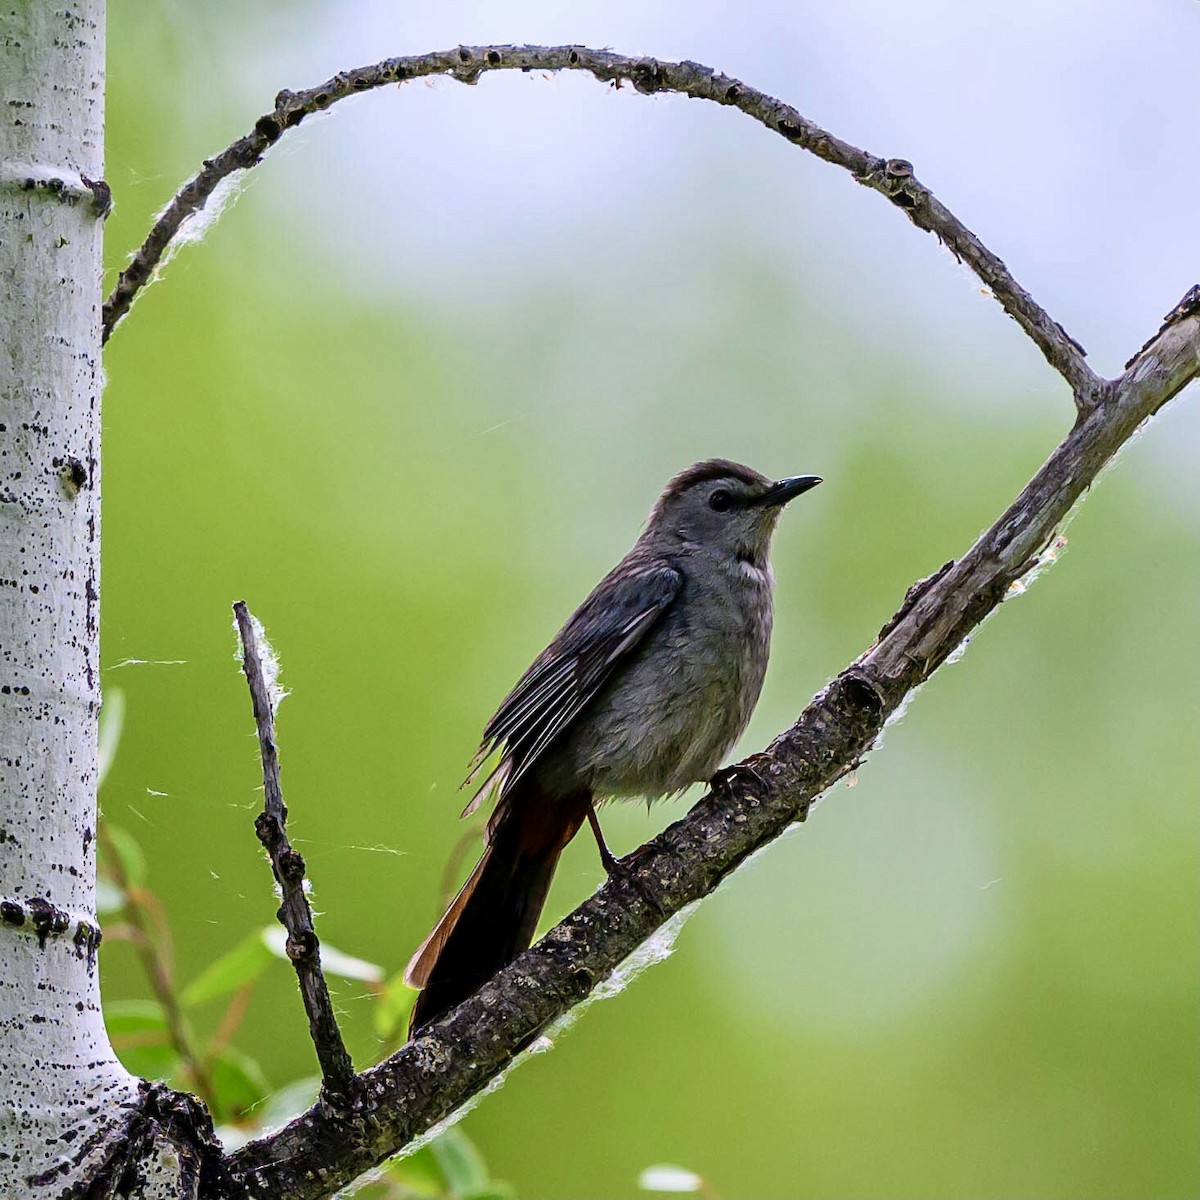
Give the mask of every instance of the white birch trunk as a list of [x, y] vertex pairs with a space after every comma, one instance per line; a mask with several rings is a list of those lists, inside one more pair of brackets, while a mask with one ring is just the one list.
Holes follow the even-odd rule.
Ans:
[[[127, 1140], [139, 1086], [115, 1058], [103, 1026], [96, 964], [95, 841], [99, 683], [99, 539], [101, 206], [88, 182], [103, 179], [104, 0], [9, 0], [0, 12], [0, 446], [0, 1197], [60, 1197]], [[141, 1194], [177, 1194], [148, 1162]], [[151, 1130], [136, 1158], [157, 1158]]]

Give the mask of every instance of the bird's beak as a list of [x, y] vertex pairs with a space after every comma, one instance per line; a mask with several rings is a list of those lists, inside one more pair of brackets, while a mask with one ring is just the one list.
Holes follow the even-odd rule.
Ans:
[[784, 478], [774, 483], [751, 503], [756, 506], [775, 507], [782, 506], [798, 495], [811, 489], [823, 482], [821, 477], [809, 475]]

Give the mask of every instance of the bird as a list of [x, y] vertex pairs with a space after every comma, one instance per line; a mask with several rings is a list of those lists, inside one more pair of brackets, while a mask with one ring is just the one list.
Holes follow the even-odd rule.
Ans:
[[418, 991], [409, 1026], [414, 1036], [447, 1014], [531, 944], [561, 853], [586, 821], [591, 827], [604, 869], [611, 875], [623, 868], [605, 844], [595, 805], [615, 798], [659, 799], [718, 777], [718, 769], [748, 723], [764, 683], [773, 621], [773, 574], [768, 560], [772, 535], [784, 505], [823, 481], [816, 475], [800, 475], [775, 481], [742, 464], [716, 457], [694, 464], [671, 479], [654, 505], [634, 546], [592, 591], [518, 681], [485, 726], [468, 784], [487, 760], [498, 761], [462, 814], [469, 816], [488, 795], [494, 798], [480, 861], [406, 967], [405, 981]]

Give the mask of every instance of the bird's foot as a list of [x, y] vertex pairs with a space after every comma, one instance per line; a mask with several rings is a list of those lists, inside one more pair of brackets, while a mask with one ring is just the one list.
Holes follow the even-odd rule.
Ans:
[[755, 754], [744, 762], [735, 764], [716, 772], [709, 781], [712, 791], [718, 798], [726, 803], [734, 803], [740, 793], [750, 792], [762, 795], [769, 787], [765, 774], [771, 763], [770, 756], [763, 754]]
[[599, 843], [598, 848], [602, 866], [607, 876], [612, 876], [621, 872], [621, 860], [614, 856], [605, 843]]
[[601, 856], [603, 865], [609, 878], [627, 883], [663, 919], [668, 915], [659, 898], [636, 873], [636, 869], [640, 862], [650, 854], [650, 845], [643, 845], [621, 858], [616, 858], [606, 851]]

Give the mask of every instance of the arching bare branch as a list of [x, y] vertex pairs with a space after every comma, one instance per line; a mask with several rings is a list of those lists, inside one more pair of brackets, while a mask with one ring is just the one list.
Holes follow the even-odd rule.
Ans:
[[641, 94], [675, 93], [734, 107], [801, 148], [850, 172], [856, 180], [888, 198], [918, 227], [931, 233], [977, 276], [1069, 384], [1080, 412], [1094, 404], [1101, 380], [1086, 363], [1083, 348], [1022, 288], [1003, 262], [916, 178], [911, 163], [899, 158], [880, 158], [844, 141], [804, 117], [795, 108], [744, 83], [693, 61], [672, 62], [574, 46], [458, 46], [457, 49], [391, 59], [343, 72], [305, 92], [280, 91], [273, 111], [259, 118], [251, 131], [204, 164], [167, 204], [104, 304], [102, 333], [105, 341], [128, 311], [139, 290], [150, 282], [185, 223], [202, 209], [224, 179], [259, 165], [266, 151], [290, 129], [347, 96], [421, 77], [444, 75], [472, 85], [485, 72], [505, 70], [534, 71], [579, 70], [617, 87], [627, 82]]

